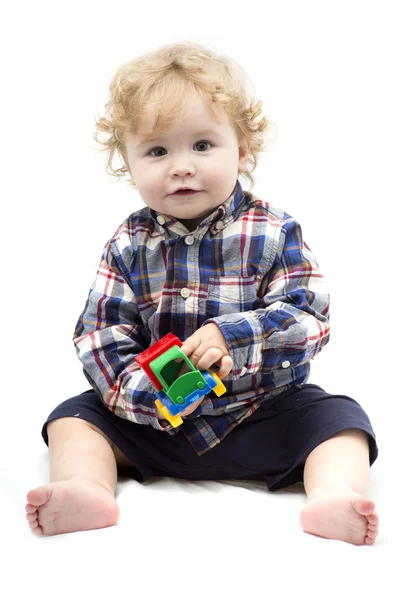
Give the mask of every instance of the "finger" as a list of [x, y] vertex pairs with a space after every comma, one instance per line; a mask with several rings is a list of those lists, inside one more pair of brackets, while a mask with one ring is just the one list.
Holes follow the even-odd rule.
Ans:
[[217, 373], [217, 376], [221, 379], [222, 379], [228, 375], [231, 371], [233, 367], [233, 362], [231, 357], [227, 355], [224, 355], [221, 360], [220, 363], [220, 368]]
[[201, 343], [201, 339], [194, 337], [196, 336], [191, 336], [183, 343], [181, 347], [181, 351], [188, 357], [192, 357], [191, 356], [197, 349]]
[[209, 348], [204, 354], [197, 362], [197, 368], [200, 370], [208, 369], [213, 364], [221, 359], [224, 353], [222, 349], [218, 348]]

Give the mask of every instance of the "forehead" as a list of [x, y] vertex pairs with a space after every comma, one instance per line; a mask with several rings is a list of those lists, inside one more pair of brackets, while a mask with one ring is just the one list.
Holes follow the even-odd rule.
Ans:
[[159, 123], [159, 112], [148, 108], [145, 112], [137, 130], [134, 135], [138, 144], [142, 144], [159, 138], [170, 133], [174, 133], [178, 134], [183, 131], [191, 133], [208, 133], [223, 134], [228, 128], [232, 127], [228, 116], [222, 106], [216, 104], [208, 105], [200, 98], [194, 98], [188, 102], [187, 106], [183, 113], [181, 118], [175, 122]]

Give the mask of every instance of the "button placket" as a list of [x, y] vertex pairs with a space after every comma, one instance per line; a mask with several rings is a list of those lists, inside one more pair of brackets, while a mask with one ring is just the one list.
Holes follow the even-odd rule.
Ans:
[[181, 246], [185, 262], [187, 266], [187, 280], [182, 282], [184, 286], [179, 291], [182, 304], [178, 311], [185, 313], [185, 335], [189, 336], [192, 331], [197, 328], [198, 315], [199, 311], [198, 294], [200, 282], [199, 263], [199, 252], [201, 243], [199, 237], [189, 234], [182, 239], [181, 244], [183, 243], [184, 247]]

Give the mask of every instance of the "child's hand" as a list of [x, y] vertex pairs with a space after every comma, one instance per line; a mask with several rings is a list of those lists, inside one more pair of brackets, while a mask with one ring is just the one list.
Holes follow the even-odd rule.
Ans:
[[204, 398], [204, 396], [203, 396], [194, 402], [182, 412], [180, 414], [181, 417], [185, 417], [189, 415], [196, 410], [199, 405], [200, 405]]
[[225, 339], [218, 326], [213, 323], [209, 323], [199, 329], [183, 343], [181, 349], [186, 355], [197, 369], [202, 370], [206, 370], [215, 363], [220, 367], [216, 374], [222, 380], [232, 369], [233, 363]]

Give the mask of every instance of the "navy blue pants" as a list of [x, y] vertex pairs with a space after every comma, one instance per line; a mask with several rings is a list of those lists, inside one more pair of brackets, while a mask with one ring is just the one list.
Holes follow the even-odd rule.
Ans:
[[118, 470], [121, 475], [127, 475], [140, 482], [144, 482], [154, 476], [164, 476], [194, 480], [246, 479], [264, 481], [271, 492], [303, 480], [304, 460], [314, 448], [340, 431], [353, 428], [363, 430], [368, 434], [370, 465], [376, 460], [378, 453], [375, 435], [367, 414], [355, 400], [343, 395], [330, 395], [315, 384], [303, 384], [294, 387], [262, 406], [230, 432], [222, 442], [201, 456], [197, 455], [182, 431], [174, 435], [143, 425], [139, 425], [118, 417], [107, 408], [93, 390], [87, 391], [60, 404], [49, 416], [42, 430], [43, 439], [48, 445], [47, 424], [54, 419], [75, 416], [91, 423], [101, 429], [133, 464], [134, 468]]

